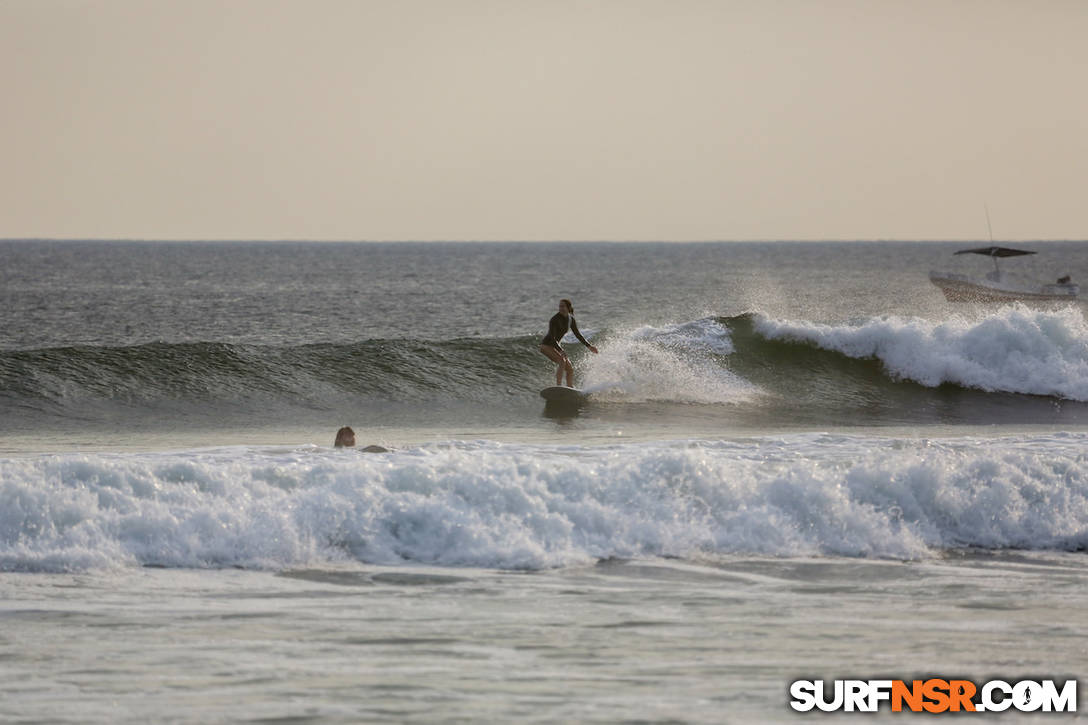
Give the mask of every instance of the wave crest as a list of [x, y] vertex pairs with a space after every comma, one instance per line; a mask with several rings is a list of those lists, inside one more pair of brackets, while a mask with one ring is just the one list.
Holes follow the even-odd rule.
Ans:
[[958, 316], [939, 322], [907, 317], [889, 316], [846, 325], [832, 325], [801, 321], [783, 321], [757, 317], [754, 330], [767, 340], [801, 342], [858, 359], [877, 358], [894, 378], [910, 380], [932, 388], [947, 383], [983, 390], [1050, 396], [1088, 402], [1088, 326], [1079, 310], [1042, 311], [1010, 306], [977, 321]]

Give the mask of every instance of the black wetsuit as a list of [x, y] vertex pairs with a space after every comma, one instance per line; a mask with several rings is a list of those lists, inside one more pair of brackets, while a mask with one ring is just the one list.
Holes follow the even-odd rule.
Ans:
[[588, 347], [590, 346], [578, 329], [577, 324], [573, 316], [565, 316], [561, 313], [557, 313], [549, 320], [549, 330], [547, 336], [544, 337], [541, 344], [553, 347], [561, 353], [566, 355], [559, 343], [568, 331], [572, 331], [580, 342]]

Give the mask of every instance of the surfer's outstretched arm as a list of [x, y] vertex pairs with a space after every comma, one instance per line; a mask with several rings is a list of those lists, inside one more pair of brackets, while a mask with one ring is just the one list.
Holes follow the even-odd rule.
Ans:
[[598, 349], [587, 341], [582, 335], [579, 330], [575, 319], [572, 314], [570, 317], [570, 328], [578, 340], [589, 349], [593, 353], [598, 353]]

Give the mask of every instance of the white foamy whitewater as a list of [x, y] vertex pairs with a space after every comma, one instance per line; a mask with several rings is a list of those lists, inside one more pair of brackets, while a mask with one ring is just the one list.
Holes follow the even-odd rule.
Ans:
[[0, 570], [53, 572], [140, 566], [275, 569], [335, 562], [527, 569], [555, 568], [612, 558], [701, 558], [735, 554], [922, 559], [944, 550], [967, 547], [1078, 550], [1088, 547], [1088, 433], [1004, 438], [925, 440], [815, 434], [730, 441], [686, 441], [589, 447], [468, 442], [433, 444], [381, 454], [307, 447], [294, 449], [227, 448], [172, 453], [74, 454], [0, 460]]
[[896, 315], [865, 319], [855, 323], [833, 325], [758, 317], [755, 330], [768, 339], [802, 341], [855, 358], [878, 358], [893, 376], [934, 387], [946, 382], [980, 390], [1052, 396], [1079, 401], [1088, 401], [1088, 325], [1079, 309], [1035, 310], [1017, 304], [978, 318], [956, 315], [940, 322]]

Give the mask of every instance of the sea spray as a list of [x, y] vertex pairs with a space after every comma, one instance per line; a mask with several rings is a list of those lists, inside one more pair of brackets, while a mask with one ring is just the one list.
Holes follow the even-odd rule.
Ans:
[[601, 347], [601, 354], [584, 360], [584, 389], [598, 392], [596, 400], [625, 402], [662, 401], [685, 403], [734, 403], [750, 398], [756, 391], [755, 387], [731, 371], [723, 358], [735, 351], [729, 329], [715, 318], [704, 318], [693, 321], [658, 327], [648, 326], [610, 334]]

